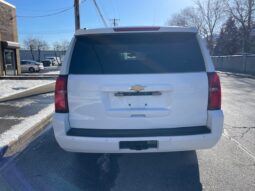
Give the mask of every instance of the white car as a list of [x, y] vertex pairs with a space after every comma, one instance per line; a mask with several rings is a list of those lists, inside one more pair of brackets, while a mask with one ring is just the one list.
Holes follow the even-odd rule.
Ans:
[[52, 64], [55, 66], [57, 66], [61, 64], [61, 61], [59, 57], [46, 57], [46, 60], [51, 60]]
[[32, 73], [34, 72], [38, 72], [42, 70], [44, 70], [44, 68], [43, 63], [38, 62], [30, 60], [21, 60], [21, 71], [24, 72], [28, 72]]
[[55, 111], [53, 125], [56, 139], [60, 146], [67, 151], [91, 153], [126, 153], [159, 152], [181, 151], [211, 148], [218, 142], [222, 134], [223, 126], [223, 113], [221, 109], [221, 90], [220, 81], [204, 42], [200, 38], [195, 28], [169, 27], [128, 27], [126, 28], [114, 28], [83, 30], [77, 31], [72, 41], [59, 77], [56, 82], [55, 99]]

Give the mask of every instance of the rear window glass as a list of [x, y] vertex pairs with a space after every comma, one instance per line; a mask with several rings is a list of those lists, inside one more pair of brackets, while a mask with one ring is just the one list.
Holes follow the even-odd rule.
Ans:
[[73, 52], [69, 72], [71, 74], [140, 74], [163, 73], [196, 72], [205, 71], [205, 66], [201, 51], [196, 38], [196, 34], [192, 33], [131, 33], [127, 34], [121, 33], [123, 34], [105, 34], [80, 36], [76, 37], [76, 41]]

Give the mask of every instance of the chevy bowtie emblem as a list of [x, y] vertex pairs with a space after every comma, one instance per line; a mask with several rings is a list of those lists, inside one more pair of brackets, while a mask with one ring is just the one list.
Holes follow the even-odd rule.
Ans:
[[134, 91], [139, 92], [145, 89], [145, 86], [136, 85], [129, 88], [129, 89]]

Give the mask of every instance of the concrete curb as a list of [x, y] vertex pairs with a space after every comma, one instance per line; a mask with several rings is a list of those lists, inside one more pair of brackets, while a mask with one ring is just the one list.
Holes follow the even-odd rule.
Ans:
[[27, 97], [41, 94], [45, 93], [54, 92], [55, 86], [55, 82], [51, 82], [53, 83], [47, 83], [49, 84], [42, 85], [27, 89], [27, 90], [19, 92], [19, 93], [12, 94], [2, 98], [0, 98], [0, 102], [2, 102], [14, 100]]
[[34, 76], [1, 76], [0, 79], [1, 81], [1, 79], [6, 80], [53, 80], [51, 79], [55, 80], [58, 76], [59, 75], [55, 75], [47, 74], [48, 75]]
[[0, 159], [4, 156], [10, 156], [19, 151], [25, 148], [27, 144], [29, 144], [34, 137], [44, 130], [47, 126], [52, 120], [53, 112], [52, 112], [48, 114], [38, 122], [37, 123], [32, 125], [31, 127], [21, 134], [15, 137], [15, 140], [10, 141], [8, 144], [0, 146]]

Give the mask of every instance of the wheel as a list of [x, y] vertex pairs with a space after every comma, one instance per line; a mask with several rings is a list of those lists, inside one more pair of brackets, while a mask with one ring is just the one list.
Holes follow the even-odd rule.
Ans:
[[34, 73], [35, 71], [36, 70], [32, 67], [30, 67], [29, 70], [30, 73]]

